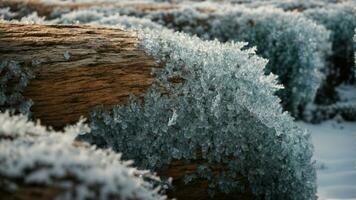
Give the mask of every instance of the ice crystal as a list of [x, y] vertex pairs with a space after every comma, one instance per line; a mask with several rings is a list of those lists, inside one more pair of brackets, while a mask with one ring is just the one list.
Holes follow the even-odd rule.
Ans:
[[66, 50], [63, 55], [64, 58], [67, 62], [69, 60], [71, 56], [69, 51], [67, 50]]
[[143, 171], [132, 168], [129, 161], [121, 161], [121, 155], [110, 150], [101, 150], [87, 144], [76, 146], [73, 143], [78, 134], [82, 134], [90, 130], [87, 125], [83, 124], [83, 119], [76, 126], [69, 126], [65, 128], [64, 132], [54, 132], [36, 123], [28, 121], [26, 117], [22, 115], [12, 116], [8, 112], [0, 113], [0, 175], [2, 179], [8, 181], [5, 185], [1, 185], [2, 188], [12, 188], [12, 192], [16, 192], [16, 186], [20, 181], [24, 184], [46, 186], [58, 188], [62, 191], [56, 198], [61, 199], [74, 199], [78, 200], [85, 199], [145, 199], [150, 200], [165, 199], [165, 196], [159, 194], [160, 189], [153, 186], [153, 182], [159, 182], [158, 178], [147, 171]]
[[[156, 82], [145, 95], [143, 101], [131, 97], [128, 105], [115, 105], [111, 112], [93, 112], [91, 116], [91, 125], [92, 131], [80, 138], [104, 148], [111, 148], [116, 151], [123, 152], [124, 159], [133, 159], [140, 168], [159, 170], [167, 166], [174, 159], [184, 160], [193, 162], [201, 157], [210, 164], [200, 166], [194, 174], [186, 174], [185, 183], [194, 181], [196, 177], [208, 179], [210, 191], [219, 191], [227, 193], [242, 190], [244, 185], [233, 177], [242, 176], [247, 178], [254, 194], [258, 196], [262, 195], [266, 199], [315, 199], [315, 169], [311, 162], [312, 150], [309, 133], [296, 126], [290, 116], [281, 109], [279, 98], [273, 95], [279, 87], [275, 75], [264, 76], [266, 60], [256, 56], [255, 50], [246, 48], [246, 44], [230, 42], [223, 44], [217, 41], [202, 41], [196, 37], [191, 37], [182, 33], [175, 33], [165, 30], [147, 30], [139, 32], [140, 46], [159, 62], [164, 64], [164, 68], [156, 71]], [[217, 164], [225, 166], [224, 172], [219, 175], [212, 173], [211, 167]], [[172, 83], [172, 79], [181, 81]]]

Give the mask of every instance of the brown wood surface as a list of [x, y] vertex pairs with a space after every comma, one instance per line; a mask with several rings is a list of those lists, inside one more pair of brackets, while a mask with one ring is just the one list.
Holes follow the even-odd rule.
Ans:
[[[154, 80], [152, 70], [156, 65], [153, 59], [149, 57], [137, 47], [138, 40], [134, 32], [129, 32], [117, 29], [110, 29], [81, 26], [39, 25], [29, 25], [0, 23], [0, 60], [10, 60], [19, 62], [23, 66], [31, 68], [34, 72], [36, 77], [25, 90], [24, 96], [33, 100], [34, 104], [32, 110], [35, 118], [40, 119], [43, 124], [52, 126], [56, 128], [62, 128], [65, 124], [76, 122], [80, 116], [87, 116], [90, 111], [98, 106], [109, 107], [113, 105], [126, 103], [130, 94], [139, 96], [144, 93]], [[33, 60], [41, 62], [37, 65], [32, 65]]]

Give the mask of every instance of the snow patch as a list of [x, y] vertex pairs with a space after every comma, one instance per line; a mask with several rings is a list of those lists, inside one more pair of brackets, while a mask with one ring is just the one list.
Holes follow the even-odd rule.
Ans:
[[313, 124], [308, 124], [303, 122], [299, 122], [299, 125], [310, 130], [312, 133], [312, 142], [313, 140], [315, 150], [314, 157], [317, 161], [317, 165], [322, 162], [325, 167], [323, 168], [317, 168], [318, 195], [320, 200], [333, 199], [356, 199], [356, 122], [343, 122], [339, 123], [335, 121], [330, 120], [317, 125]]

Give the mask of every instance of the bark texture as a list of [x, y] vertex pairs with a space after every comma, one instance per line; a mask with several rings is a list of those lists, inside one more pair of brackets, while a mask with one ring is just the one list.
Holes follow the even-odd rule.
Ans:
[[[39, 25], [8, 24], [3, 22], [0, 26], [0, 60], [10, 60], [19, 62], [23, 67], [29, 67], [33, 70], [36, 77], [25, 90], [24, 96], [33, 100], [34, 104], [32, 110], [35, 118], [39, 119], [45, 124], [58, 129], [69, 123], [74, 123], [82, 116], [87, 116], [89, 112], [97, 106], [109, 107], [113, 105], [126, 103], [130, 94], [139, 96], [144, 93], [154, 80], [151, 70], [157, 66], [153, 60], [137, 47], [138, 40], [134, 33], [117, 29], [96, 28], [85, 26]], [[34, 61], [39, 64], [33, 65]]]

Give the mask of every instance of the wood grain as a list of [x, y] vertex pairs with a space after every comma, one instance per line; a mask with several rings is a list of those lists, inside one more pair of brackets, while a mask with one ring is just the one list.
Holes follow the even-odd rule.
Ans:
[[[144, 93], [154, 80], [151, 70], [157, 66], [153, 59], [148, 56], [141, 50], [137, 48], [138, 41], [134, 32], [129, 32], [117, 29], [96, 28], [85, 26], [36, 25], [11, 24], [3, 23], [0, 26], [0, 60], [11, 60], [19, 62], [23, 66], [29, 66], [34, 72], [36, 77], [26, 89], [24, 96], [34, 101], [33, 111], [34, 117], [41, 120], [43, 124], [52, 126], [57, 129], [62, 127], [66, 124], [76, 122], [80, 116], [87, 116], [90, 111], [98, 106], [109, 107], [113, 105], [126, 103], [130, 94], [139, 96]], [[32, 61], [41, 62], [35, 66]]]

